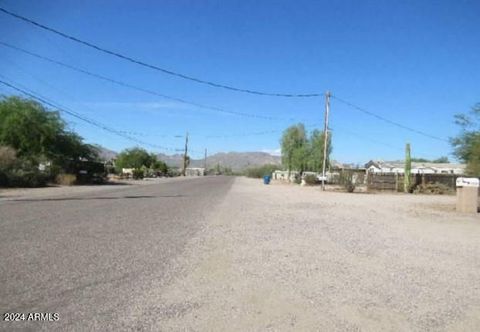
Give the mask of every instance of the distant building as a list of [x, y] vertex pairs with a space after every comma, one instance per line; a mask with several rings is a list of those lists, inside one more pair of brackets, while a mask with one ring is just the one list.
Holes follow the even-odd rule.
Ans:
[[185, 175], [188, 176], [204, 176], [205, 174], [205, 168], [186, 168], [185, 171]]
[[[413, 162], [411, 164], [411, 174], [456, 174], [461, 175], [465, 173], [466, 166], [464, 164], [446, 163]], [[403, 174], [404, 172], [405, 162], [395, 161], [391, 162], [385, 161], [376, 161], [372, 160], [365, 164], [365, 168], [367, 169], [367, 173], [390, 173]]]
[[129, 177], [129, 176], [133, 176], [133, 174], [134, 168], [122, 168], [122, 175]]

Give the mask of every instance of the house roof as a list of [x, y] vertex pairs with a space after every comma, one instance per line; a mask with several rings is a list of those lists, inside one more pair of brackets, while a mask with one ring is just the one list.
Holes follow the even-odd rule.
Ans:
[[[442, 163], [420, 162], [412, 162], [412, 168], [420, 168], [443, 169], [465, 169], [466, 165], [457, 163]], [[371, 160], [364, 166], [367, 168], [374, 166], [378, 168], [404, 168], [405, 163], [402, 161], [389, 161], [375, 160]]]

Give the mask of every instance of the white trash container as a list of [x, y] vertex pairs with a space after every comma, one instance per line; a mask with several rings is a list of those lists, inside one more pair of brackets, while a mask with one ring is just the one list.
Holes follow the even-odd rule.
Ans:
[[456, 208], [457, 212], [470, 213], [478, 213], [478, 195], [480, 182], [478, 178], [469, 178], [459, 177], [456, 181], [456, 193], [457, 197]]

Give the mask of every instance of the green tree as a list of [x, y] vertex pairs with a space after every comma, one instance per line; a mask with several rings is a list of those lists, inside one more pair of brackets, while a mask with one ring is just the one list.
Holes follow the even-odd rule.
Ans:
[[[310, 171], [318, 172], [322, 171], [323, 163], [324, 146], [325, 136], [323, 132], [319, 130], [314, 130], [311, 134], [309, 138], [309, 142], [308, 165], [307, 170]], [[330, 156], [332, 149], [332, 137], [330, 132], [328, 138], [326, 165], [328, 167], [330, 160]]]
[[58, 112], [49, 110], [39, 103], [31, 100], [15, 96], [0, 99], [0, 145], [6, 145], [15, 149], [18, 157], [33, 164], [37, 163], [41, 160], [48, 160], [59, 166], [64, 166], [65, 162], [71, 160], [77, 160], [81, 158], [91, 160], [96, 158], [97, 152], [93, 146], [84, 143], [81, 137], [73, 132], [67, 131], [65, 123], [61, 118]]
[[431, 159], [421, 158], [411, 158], [412, 163], [413, 162], [430, 163], [448, 163], [450, 162], [447, 156], [443, 156], [436, 159], [430, 160]]
[[165, 175], [166, 174], [168, 174], [169, 169], [167, 165], [164, 161], [159, 160], [155, 160], [153, 163], [151, 168], [156, 171], [160, 172]]
[[266, 164], [264, 165], [251, 167], [246, 169], [244, 174], [248, 177], [253, 178], [261, 178], [267, 175], [271, 176], [274, 171], [279, 169], [279, 165], [271, 164]]
[[448, 157], [447, 156], [443, 156], [441, 157], [440, 157], [436, 159], [432, 160], [432, 163], [448, 163], [450, 162]]
[[469, 113], [455, 114], [455, 123], [460, 127], [460, 131], [459, 135], [451, 139], [451, 143], [454, 149], [454, 155], [463, 162], [467, 163], [467, 174], [474, 176], [480, 176], [480, 102], [473, 107]]
[[123, 168], [132, 168], [139, 169], [143, 167], [149, 168], [156, 162], [156, 158], [148, 153], [145, 149], [137, 147], [134, 148], [126, 149], [121, 152], [117, 157], [116, 164], [117, 169], [120, 170]]
[[288, 171], [289, 175], [292, 170], [297, 170], [301, 172], [305, 169], [307, 165], [307, 161], [308, 149], [305, 128], [303, 124], [299, 123], [288, 128], [284, 131], [281, 141], [282, 162], [286, 167]]

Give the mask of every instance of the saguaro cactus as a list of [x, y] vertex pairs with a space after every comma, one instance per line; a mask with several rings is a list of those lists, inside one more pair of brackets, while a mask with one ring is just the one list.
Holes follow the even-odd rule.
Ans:
[[406, 145], [405, 153], [405, 157], [404, 176], [404, 192], [408, 193], [411, 185], [410, 179], [411, 171], [411, 160], [410, 149], [410, 145], [408, 142]]

